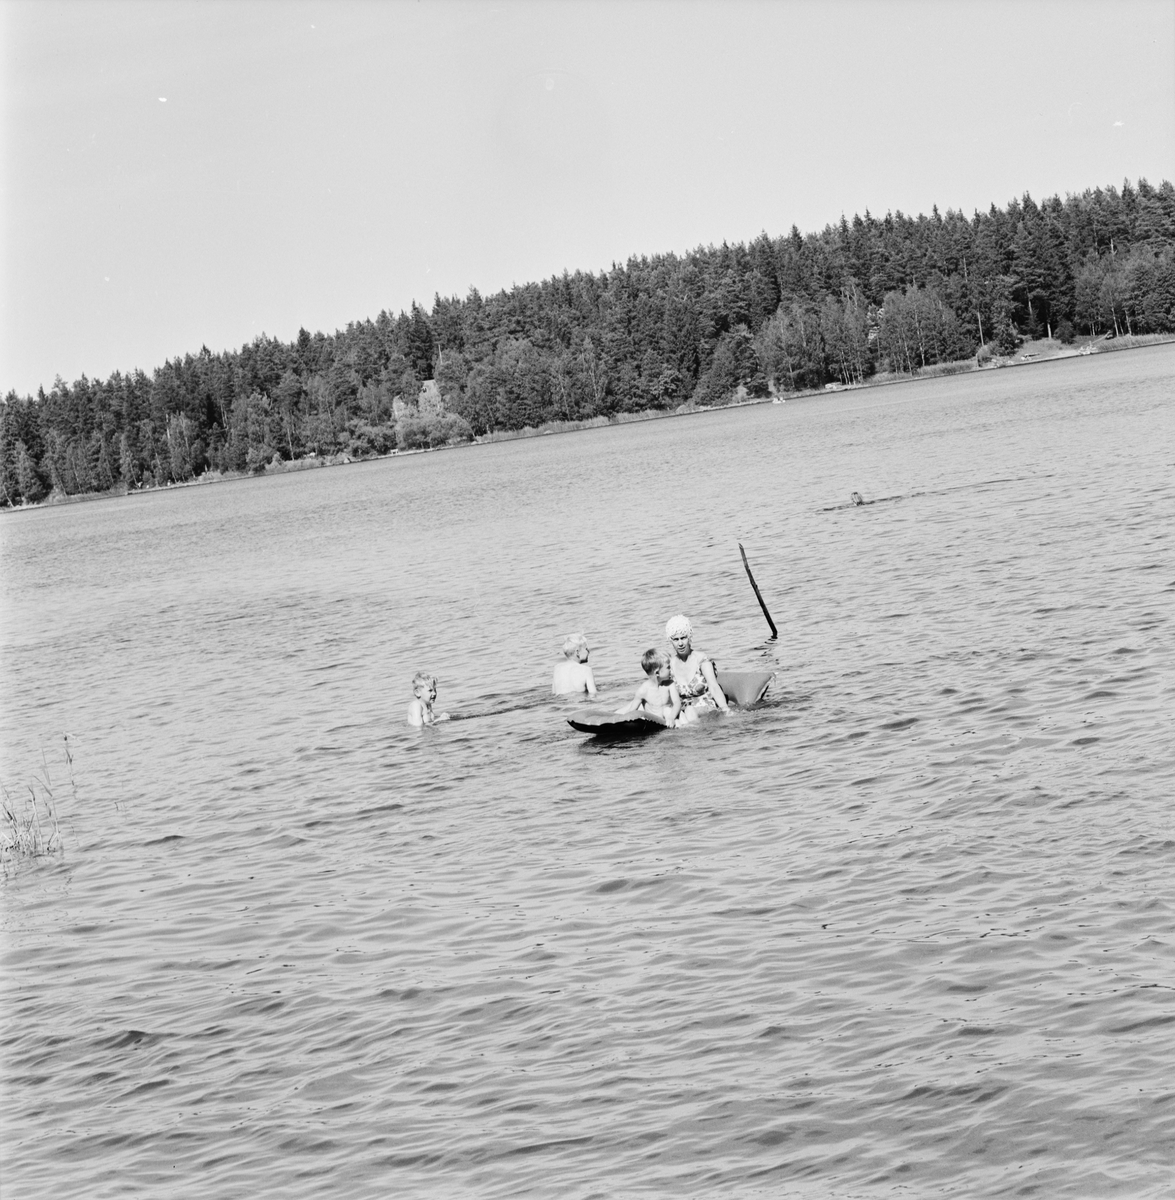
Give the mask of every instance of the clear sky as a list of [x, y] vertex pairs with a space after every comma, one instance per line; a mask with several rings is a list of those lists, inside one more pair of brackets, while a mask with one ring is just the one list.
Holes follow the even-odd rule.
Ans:
[[0, 7], [3, 66], [0, 392], [154, 366], [179, 353], [235, 348], [262, 332], [284, 339], [433, 300], [477, 288], [486, 293], [575, 268], [596, 271], [635, 255], [821, 228], [844, 213], [988, 208], [1027, 192], [1038, 198], [1136, 178], [1175, 180], [1175, 0], [856, 2], [475, 3], [69, 2], [8, 3]]

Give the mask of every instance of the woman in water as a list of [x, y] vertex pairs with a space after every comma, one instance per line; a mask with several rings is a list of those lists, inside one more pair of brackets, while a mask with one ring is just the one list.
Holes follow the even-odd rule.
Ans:
[[665, 630], [673, 651], [670, 660], [671, 671], [682, 701], [681, 721], [695, 720], [702, 712], [717, 710], [728, 711], [728, 704], [716, 677], [714, 666], [710, 659], [692, 647], [692, 627], [688, 617], [679, 614], [668, 621]]

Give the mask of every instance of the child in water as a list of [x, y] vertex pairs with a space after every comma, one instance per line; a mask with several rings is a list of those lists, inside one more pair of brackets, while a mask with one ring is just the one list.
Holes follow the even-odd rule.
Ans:
[[640, 661], [647, 678], [638, 687], [632, 701], [617, 712], [624, 714], [642, 709], [663, 719], [667, 727], [673, 727], [681, 711], [682, 703], [678, 688], [672, 677], [670, 661], [667, 655], [656, 649], [648, 649]]
[[425, 672], [418, 672], [413, 678], [412, 683], [414, 698], [408, 706], [407, 720], [409, 725], [417, 728], [450, 719], [449, 714], [445, 712], [434, 714], [433, 707], [437, 694], [437, 680], [435, 676]]
[[555, 666], [553, 676], [552, 690], [555, 695], [587, 692], [594, 696], [597, 691], [592, 670], [588, 663], [589, 651], [586, 638], [582, 633], [576, 633], [569, 636], [563, 644], [564, 661]]

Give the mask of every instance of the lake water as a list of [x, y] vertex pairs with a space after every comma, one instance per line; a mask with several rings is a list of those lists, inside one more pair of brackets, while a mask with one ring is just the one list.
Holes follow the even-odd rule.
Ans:
[[[9, 872], [3, 895], [2, 1101], [4, 1197], [75, 1196], [1171, 1196], [1175, 1183], [1175, 345], [933, 381], [7, 515], [3, 537], [4, 783], [14, 795], [48, 764], [63, 819], [65, 853]], [[600, 746], [571, 731], [547, 686], [565, 634], [586, 630], [603, 703], [616, 706], [640, 680], [639, 657], [679, 609], [692, 616], [696, 644], [724, 666], [778, 669], [767, 704], [635, 744]], [[467, 719], [415, 733], [403, 723], [413, 672], [440, 676], [439, 706]], [[771, 643], [737, 553], [741, 538], [781, 634]], [[75, 792], [60, 759], [63, 732], [74, 749]]]

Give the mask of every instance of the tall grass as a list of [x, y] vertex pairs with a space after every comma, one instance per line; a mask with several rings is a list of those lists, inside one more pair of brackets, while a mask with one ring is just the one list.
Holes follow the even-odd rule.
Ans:
[[1150, 334], [1123, 334], [1108, 341], [1093, 339], [1099, 352], [1104, 352], [1132, 349], [1152, 345], [1165, 343], [1174, 340], [1169, 333], [1152, 333]]
[[[6, 872], [14, 868], [21, 862], [61, 853], [64, 848], [48, 757], [42, 748], [42, 772], [29, 784], [24, 785], [15, 796], [6, 786], [0, 786], [0, 813], [0, 867]], [[63, 754], [70, 793], [76, 801], [76, 784], [73, 772], [73, 758], [67, 734], [63, 738]]]

